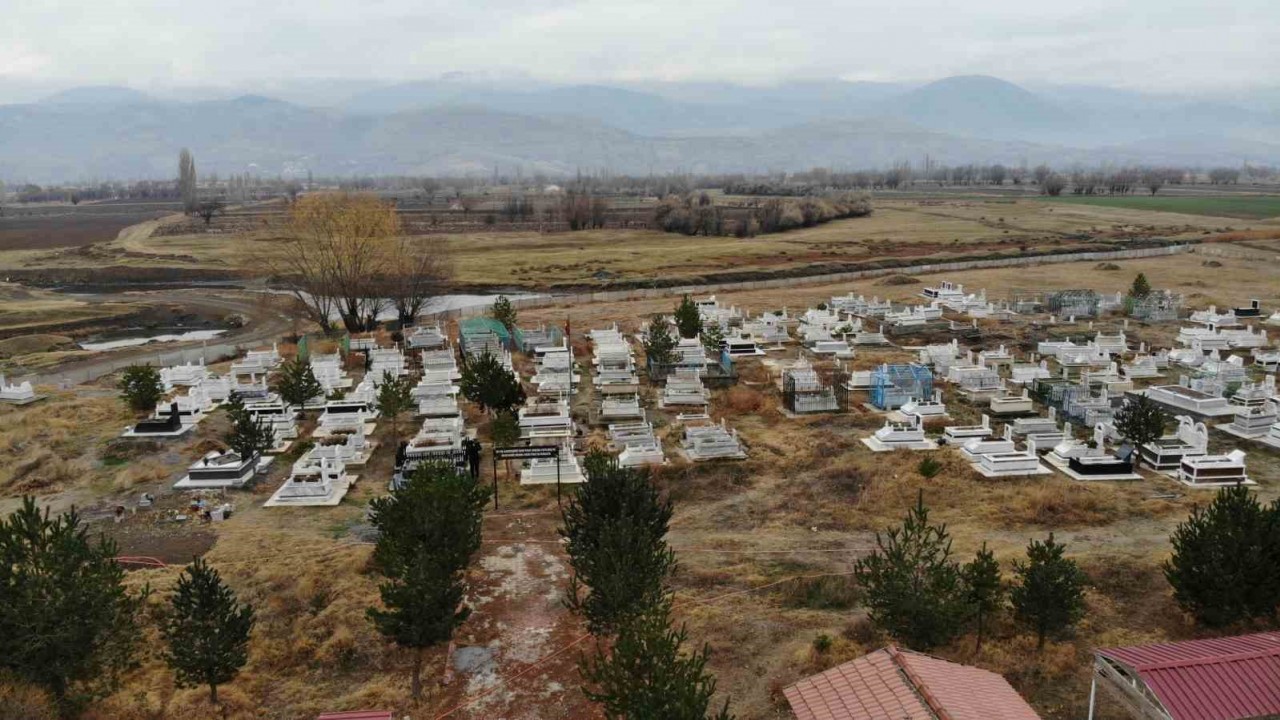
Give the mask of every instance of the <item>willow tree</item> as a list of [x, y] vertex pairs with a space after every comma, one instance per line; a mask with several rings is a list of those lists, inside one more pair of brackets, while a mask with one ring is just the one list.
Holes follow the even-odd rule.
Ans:
[[332, 315], [336, 312], [348, 332], [364, 332], [376, 326], [377, 316], [386, 304], [385, 281], [397, 264], [397, 238], [401, 228], [394, 206], [371, 195], [346, 193], [324, 193], [301, 197], [290, 209], [289, 236], [279, 253], [270, 258], [271, 269], [289, 288], [315, 322], [328, 334], [334, 329]]
[[396, 311], [401, 328], [412, 325], [431, 301], [446, 289], [452, 276], [453, 264], [445, 244], [440, 241], [416, 242], [401, 238], [394, 246], [391, 265], [381, 279], [382, 294]]

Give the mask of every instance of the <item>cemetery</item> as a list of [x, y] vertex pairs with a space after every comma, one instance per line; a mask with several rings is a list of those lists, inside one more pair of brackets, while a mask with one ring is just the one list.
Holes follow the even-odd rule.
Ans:
[[[1185, 299], [1162, 291], [1134, 300], [1088, 290], [1059, 290], [1002, 300], [966, 292], [961, 284], [946, 280], [919, 291], [923, 302], [900, 302], [850, 292], [794, 316], [786, 309], [753, 315], [712, 295], [693, 300], [702, 326], [716, 328], [724, 339], [718, 352], [709, 352], [700, 337], [676, 337], [669, 364], [657, 365], [643, 353], [650, 326], [616, 318], [584, 333], [590, 354], [581, 357], [562, 328], [546, 321], [508, 328], [482, 317], [467, 318], [454, 329], [437, 319], [405, 330], [403, 347], [371, 333], [350, 337], [345, 347], [364, 356], [364, 373], [352, 378], [341, 352], [313, 352], [307, 362], [323, 391], [300, 409], [316, 413], [305, 453], [295, 461], [298, 478], [280, 497], [324, 496], [319, 505], [341, 493], [347, 467], [367, 464], [378, 446], [377, 386], [386, 378], [409, 378], [414, 413], [422, 427], [396, 444], [397, 470], [437, 457], [460, 462], [470, 414], [458, 388], [463, 363], [487, 351], [528, 383], [527, 401], [514, 412], [521, 441], [560, 446], [560, 460], [528, 460], [521, 471], [521, 484], [542, 485], [556, 468], [567, 483], [583, 481], [576, 458], [599, 437], [627, 468], [670, 463], [664, 443], [690, 462], [748, 458], [747, 445], [715, 398], [738, 383], [736, 363], [758, 363], [767, 351], [784, 357], [770, 370], [782, 410], [794, 417], [849, 413], [855, 398], [866, 398], [858, 412], [880, 414], [880, 427], [860, 439], [873, 452], [935, 449], [940, 441], [958, 448], [979, 477], [1024, 477], [1056, 472], [1075, 480], [1134, 480], [1134, 457], [1198, 487], [1232, 466], [1208, 453], [1203, 423], [1181, 424], [1174, 434], [1136, 448], [1111, 446], [1106, 429], [1128, 394], [1139, 393], [1174, 412], [1211, 420], [1226, 435], [1263, 442], [1277, 438], [1274, 377], [1266, 374], [1270, 337], [1254, 321], [1265, 317], [1256, 301], [1236, 312], [1219, 312], [1214, 305], [1190, 313], [1175, 334], [1180, 351], [1133, 340], [1129, 318], [1110, 326], [1091, 319], [1123, 312], [1140, 323], [1176, 323]], [[249, 414], [272, 428], [276, 455], [302, 439], [301, 414], [272, 392], [271, 378], [284, 361], [279, 344], [245, 353], [220, 374], [202, 362], [161, 368], [161, 383], [172, 394], [145, 420], [130, 426], [125, 437], [179, 438], [233, 393], [245, 399]], [[1090, 335], [1053, 334], [1033, 342], [983, 341], [981, 322], [1018, 325], [1037, 313], [1049, 313], [1047, 327], [1083, 327]], [[196, 461], [190, 482], [234, 472], [232, 488], [249, 482], [243, 468], [216, 454]], [[896, 326], [927, 328], [928, 341], [910, 351], [917, 362], [906, 362], [885, 331]], [[1159, 383], [1171, 360], [1195, 371], [1177, 384]], [[951, 417], [958, 401], [961, 417], [980, 418], [980, 424], [928, 424]], [[665, 422], [679, 423], [675, 438], [656, 430]], [[1091, 441], [1075, 440], [1073, 426], [1094, 432]], [[5, 384], [6, 400], [32, 392]], [[591, 402], [580, 416], [574, 411], [583, 392]]]
[[[701, 574], [717, 567], [683, 548], [723, 552], [724, 571], [772, 580], [766, 560], [732, 553], [763, 548], [818, 574], [832, 567], [803, 553], [842, 550], [848, 537], [864, 539], [920, 491], [944, 522], [965, 523], [964, 551], [991, 525], [1003, 556], [1012, 551], [1011, 538], [1057, 527], [1098, 533], [1098, 543], [1116, 542], [1121, 519], [1145, 529], [1183, 511], [1210, 489], [1241, 484], [1271, 492], [1280, 442], [1272, 340], [1263, 328], [1269, 307], [1254, 315], [1178, 312], [1168, 319], [1140, 318], [1110, 292], [1046, 292], [1040, 309], [996, 296], [1002, 286], [985, 280], [966, 284], [994, 289], [970, 294], [957, 282], [929, 278], [926, 295], [914, 285], [882, 301], [864, 287], [823, 290], [808, 308], [791, 292], [775, 302], [696, 298], [700, 321], [723, 331], [720, 351], [672, 331], [672, 358], [656, 365], [647, 354], [651, 318], [676, 304], [671, 300], [573, 309], [573, 332], [561, 328], [567, 308], [530, 309], [511, 330], [483, 318], [426, 317], [395, 339], [380, 331], [333, 344], [314, 339], [306, 363], [322, 391], [301, 405], [285, 401], [278, 385], [283, 364], [301, 355], [294, 341], [264, 346], [228, 360], [158, 368], [164, 393], [151, 410], [135, 414], [123, 439], [146, 453], [128, 463], [168, 463], [161, 493], [214, 492], [239, 507], [224, 528], [266, 512], [277, 528], [358, 526], [370, 500], [403, 485], [416, 468], [436, 461], [465, 469], [470, 440], [483, 444], [482, 483], [494, 482], [504, 512], [550, 514], [551, 520], [519, 520], [538, 531], [527, 537], [555, 548], [556, 492], [587, 483], [586, 453], [603, 450], [625, 468], [650, 468], [679, 503], [678, 552]], [[556, 448], [557, 457], [490, 463], [498, 415], [461, 391], [468, 364], [486, 351], [515, 373], [526, 398], [512, 409], [515, 448]], [[224, 407], [235, 393], [252, 417], [273, 429], [274, 445], [247, 460], [224, 447]], [[1159, 403], [1172, 419], [1168, 435], [1138, 445], [1119, 436], [1114, 417], [1127, 400], [1140, 395]], [[410, 409], [390, 414], [380, 408], [379, 391], [387, 377], [404, 379]], [[770, 599], [736, 610], [757, 618], [783, 603]], [[863, 484], [857, 493], [837, 494], [846, 475]], [[808, 635], [787, 652], [811, 658]], [[937, 476], [917, 469], [926, 458], [941, 464]], [[802, 511], [788, 505], [812, 496], [819, 504]], [[725, 630], [694, 623], [695, 636]], [[893, 325], [924, 329], [895, 335]], [[840, 632], [815, 624], [811, 634]], [[747, 307], [785, 309], [754, 314]]]

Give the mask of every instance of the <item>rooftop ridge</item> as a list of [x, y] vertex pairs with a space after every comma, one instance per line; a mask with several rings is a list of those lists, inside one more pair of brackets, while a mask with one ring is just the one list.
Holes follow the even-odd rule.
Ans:
[[1135, 670], [1142, 671], [1162, 670], [1193, 666], [1214, 665], [1236, 662], [1266, 657], [1280, 657], [1280, 643], [1274, 647], [1257, 650], [1235, 652], [1192, 658], [1186, 658], [1162, 662], [1137, 664], [1129, 662], [1121, 658], [1110, 658], [1132, 665]]
[[907, 654], [894, 645], [889, 645], [884, 650], [894, 664], [906, 677], [911, 687], [915, 690], [932, 714], [940, 720], [954, 720], [950, 714], [933, 694], [924, 681], [907, 660]]

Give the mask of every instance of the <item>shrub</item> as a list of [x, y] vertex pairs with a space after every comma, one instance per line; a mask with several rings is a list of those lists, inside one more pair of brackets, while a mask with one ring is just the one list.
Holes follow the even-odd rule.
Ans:
[[783, 603], [789, 607], [805, 608], [819, 610], [840, 610], [855, 607], [861, 597], [856, 581], [850, 576], [828, 576], [811, 578], [796, 578], [783, 585]]
[[927, 479], [936, 476], [942, 470], [943, 466], [941, 462], [931, 457], [926, 457], [917, 465], [917, 470], [921, 476]]
[[828, 635], [824, 634], [820, 634], [815, 637], [812, 643], [813, 648], [818, 654], [823, 654], [830, 650], [833, 643], [832, 638]]

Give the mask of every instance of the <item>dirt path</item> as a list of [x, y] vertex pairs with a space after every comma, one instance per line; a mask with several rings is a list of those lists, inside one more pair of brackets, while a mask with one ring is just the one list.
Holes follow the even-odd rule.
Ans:
[[93, 295], [88, 298], [91, 302], [140, 302], [175, 303], [197, 310], [203, 310], [225, 315], [240, 314], [247, 320], [245, 327], [232, 331], [214, 343], [171, 343], [162, 347], [152, 344], [112, 351], [97, 358], [68, 364], [51, 373], [34, 376], [33, 383], [60, 386], [86, 383], [139, 361], [153, 361], [159, 364], [173, 364], [185, 362], [214, 362], [223, 357], [273, 341], [292, 329], [293, 319], [255, 298], [217, 295], [206, 289], [192, 289]]

